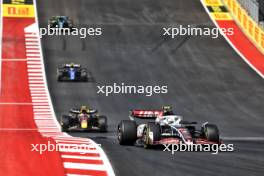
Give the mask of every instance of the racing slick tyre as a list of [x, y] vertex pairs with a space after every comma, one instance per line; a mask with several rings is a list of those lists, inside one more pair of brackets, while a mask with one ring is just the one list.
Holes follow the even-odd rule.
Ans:
[[71, 33], [73, 30], [73, 21], [72, 20], [68, 20], [68, 27], [70, 30]]
[[143, 138], [144, 148], [151, 148], [153, 145], [155, 141], [159, 141], [161, 137], [161, 132], [160, 125], [155, 123], [156, 122], [149, 122], [146, 127], [143, 133]]
[[57, 76], [57, 80], [60, 81], [64, 80], [63, 79], [63, 73], [61, 72], [59, 72]]
[[218, 144], [219, 140], [219, 131], [217, 126], [213, 124], [207, 124], [201, 129], [203, 130], [202, 133], [203, 133], [205, 138], [209, 141], [212, 142], [217, 142]]
[[98, 119], [98, 127], [100, 132], [107, 132], [107, 117], [105, 116], [99, 116]]
[[88, 81], [87, 73], [86, 72], [82, 72], [81, 75], [81, 81]]
[[118, 128], [118, 140], [120, 145], [134, 145], [137, 139], [137, 126], [135, 122], [130, 120], [123, 120], [119, 123]]
[[66, 132], [69, 131], [69, 126], [70, 128], [71, 121], [69, 117], [65, 115], [64, 114], [61, 118], [61, 123], [62, 129], [61, 127], [62, 131], [62, 132]]
[[65, 28], [69, 28], [69, 24], [68, 23], [64, 23], [62, 27]]
[[186, 126], [186, 127], [193, 138], [197, 137], [196, 136], [196, 130], [195, 126]]

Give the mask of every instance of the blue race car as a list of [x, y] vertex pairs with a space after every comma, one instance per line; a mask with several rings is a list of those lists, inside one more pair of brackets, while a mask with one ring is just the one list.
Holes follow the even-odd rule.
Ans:
[[72, 29], [73, 27], [73, 23], [71, 19], [68, 18], [70, 17], [64, 16], [54, 16], [50, 18], [49, 21], [50, 28], [58, 28], [62, 29], [63, 28], [67, 28]]
[[77, 64], [71, 63], [69, 64], [65, 64], [57, 69], [57, 80], [60, 81], [87, 81], [91, 79], [91, 75], [88, 72], [86, 68], [82, 68], [80, 64]]

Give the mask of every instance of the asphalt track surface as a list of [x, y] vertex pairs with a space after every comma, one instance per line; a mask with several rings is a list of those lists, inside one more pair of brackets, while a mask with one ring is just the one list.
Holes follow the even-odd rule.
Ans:
[[[264, 82], [233, 50], [222, 37], [215, 39], [208, 37], [178, 37], [173, 40], [164, 38], [162, 28], [182, 24], [190, 24], [214, 27], [199, 1], [189, 0], [167, 0], [163, 1], [153, 0], [88, 0], [47, 0], [38, 2], [38, 14], [41, 27], [46, 27], [48, 18], [53, 15], [67, 15], [73, 19], [77, 27], [86, 27], [90, 26], [103, 28], [103, 36], [80, 39], [76, 37], [51, 37], [45, 36], [42, 40], [48, 83], [57, 117], [67, 112], [69, 108], [83, 104], [87, 104], [98, 109], [101, 113], [108, 116], [110, 133], [104, 134], [97, 134], [73, 133], [72, 135], [92, 138], [102, 145], [111, 162], [117, 176], [132, 175], [151, 175], [155, 176], [184, 175], [262, 175], [264, 171], [264, 142], [260, 140], [249, 140], [256, 136], [263, 140], [264, 130], [263, 126], [264, 122]], [[156, 109], [164, 105], [172, 105], [177, 113], [183, 115], [186, 119], [200, 122], [209, 121], [218, 125], [223, 137], [235, 137], [233, 141], [227, 139], [226, 143], [234, 143], [236, 152], [214, 155], [207, 153], [177, 153], [173, 156], [169, 153], [156, 150], [148, 150], [138, 147], [130, 147], [119, 146], [115, 134], [117, 123], [122, 119], [127, 119], [129, 109], [137, 108]], [[121, 84], [123, 82], [129, 85], [167, 85], [169, 90], [168, 94], [161, 94], [148, 97], [141, 95], [111, 95], [107, 97], [101, 94], [97, 94], [97, 85], [111, 85], [115, 83]], [[95, 79], [95, 83], [57, 83], [56, 78], [56, 69], [58, 65], [72, 61], [88, 67]]]

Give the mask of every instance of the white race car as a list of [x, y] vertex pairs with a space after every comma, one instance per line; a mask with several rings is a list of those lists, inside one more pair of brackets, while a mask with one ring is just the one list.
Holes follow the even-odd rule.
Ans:
[[[130, 113], [130, 120], [123, 120], [119, 123], [118, 128], [118, 140], [121, 145], [127, 145], [142, 144], [146, 148], [156, 145], [169, 144], [178, 144], [181, 142], [187, 144], [220, 144], [219, 131], [216, 125], [207, 123], [209, 122], [203, 123], [201, 129], [197, 130], [195, 125], [198, 123], [192, 122], [184, 121], [182, 117], [177, 115], [172, 115], [172, 113], [169, 115], [164, 114], [164, 111], [156, 110], [132, 110]], [[155, 121], [144, 123], [138, 125], [135, 120], [135, 117], [143, 119], [155, 119]]]

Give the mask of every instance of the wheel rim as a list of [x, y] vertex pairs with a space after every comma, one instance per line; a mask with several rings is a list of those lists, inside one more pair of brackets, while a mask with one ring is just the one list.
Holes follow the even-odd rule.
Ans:
[[147, 132], [146, 128], [143, 132], [143, 141], [146, 146], [147, 144]]
[[118, 131], [118, 140], [121, 141], [121, 131], [119, 126]]

